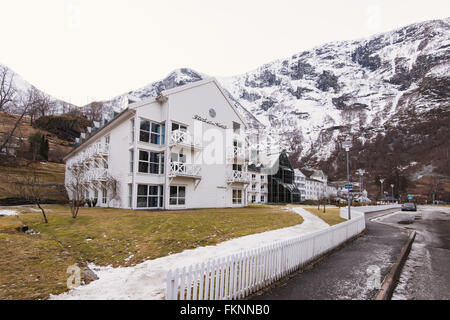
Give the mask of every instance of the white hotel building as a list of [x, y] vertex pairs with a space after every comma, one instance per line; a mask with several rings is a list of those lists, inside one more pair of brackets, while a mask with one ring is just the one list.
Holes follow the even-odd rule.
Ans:
[[[258, 202], [265, 202], [261, 192], [261, 187], [264, 183], [260, 176], [254, 180], [248, 171], [248, 155], [245, 151], [247, 143], [244, 135], [245, 123], [233, 104], [215, 79], [211, 78], [164, 91], [158, 97], [137, 102], [131, 104], [107, 124], [95, 131], [65, 157], [66, 165], [66, 187], [72, 180], [71, 168], [81, 166], [86, 169], [82, 179], [86, 198], [98, 198], [98, 206], [137, 209], [178, 209], [224, 207], [242, 207], [253, 201], [253, 195], [248, 188], [252, 191], [254, 183], [259, 187]], [[117, 195], [113, 198], [105, 183], [108, 177], [112, 177], [118, 182]]]

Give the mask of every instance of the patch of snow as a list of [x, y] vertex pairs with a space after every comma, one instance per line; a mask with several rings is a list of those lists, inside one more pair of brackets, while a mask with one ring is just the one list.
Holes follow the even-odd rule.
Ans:
[[0, 216], [10, 216], [19, 215], [19, 212], [15, 210], [14, 210], [2, 209], [4, 210], [0, 210]]
[[301, 208], [292, 208], [296, 213], [303, 217], [303, 223], [294, 226], [241, 237], [226, 241], [213, 246], [200, 247], [156, 259], [146, 261], [135, 266], [114, 268], [110, 266], [104, 267], [89, 264], [89, 268], [95, 271], [99, 279], [91, 282], [87, 285], [81, 286], [59, 295], [51, 295], [49, 299], [164, 299], [165, 285], [164, 278], [169, 269], [186, 266], [219, 257], [224, 256], [259, 247], [279, 241], [288, 239], [327, 228], [329, 225], [316, 216]]

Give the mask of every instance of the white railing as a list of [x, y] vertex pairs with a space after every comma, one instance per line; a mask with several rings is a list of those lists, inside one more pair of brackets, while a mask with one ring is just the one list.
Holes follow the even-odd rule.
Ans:
[[236, 146], [231, 146], [227, 148], [227, 155], [228, 159], [232, 158], [241, 159], [249, 159], [249, 157], [244, 148]]
[[365, 223], [364, 214], [356, 211], [353, 219], [330, 227], [326, 229], [291, 239], [277, 242], [271, 245], [220, 258], [210, 260], [206, 263], [200, 263], [179, 269], [169, 270], [166, 279], [166, 300], [211, 300], [238, 299], [243, 298], [271, 284], [301, 267], [319, 256], [336, 247], [365, 229]]
[[197, 164], [190, 164], [182, 162], [174, 162], [174, 161], [170, 163], [169, 176], [190, 176], [197, 177], [201, 176], [201, 165]]
[[200, 139], [196, 138], [195, 138], [188, 132], [180, 130], [175, 130], [170, 133], [169, 145], [171, 145], [171, 146], [180, 144], [183, 145], [189, 145], [194, 147], [201, 148], [202, 144]]
[[103, 181], [107, 179], [108, 175], [108, 170], [105, 168], [91, 168], [87, 170], [83, 175], [82, 181], [85, 182], [89, 182], [97, 180], [98, 181]]
[[249, 173], [244, 171], [233, 170], [229, 172], [227, 178], [229, 183], [230, 182], [236, 182], [249, 183], [251, 179]]

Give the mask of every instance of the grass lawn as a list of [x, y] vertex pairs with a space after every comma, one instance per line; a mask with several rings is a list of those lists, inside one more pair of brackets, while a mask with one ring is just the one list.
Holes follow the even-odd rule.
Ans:
[[346, 220], [340, 217], [340, 210], [339, 208], [331, 207], [326, 208], [326, 212], [324, 214], [322, 205], [319, 210], [315, 207], [304, 207], [304, 209], [312, 213], [320, 218], [330, 225], [330, 226], [333, 225], [346, 221]]
[[[0, 299], [27, 299], [46, 298], [49, 293], [58, 293], [64, 291], [67, 277], [66, 268], [76, 262], [82, 265], [90, 261], [98, 265], [127, 266], [199, 246], [212, 245], [233, 238], [295, 225], [304, 222], [300, 216], [283, 206], [259, 205], [242, 208], [182, 210], [178, 211], [141, 211], [95, 208], [83, 208], [76, 219], [71, 218], [69, 207], [55, 205], [47, 205], [49, 224], [44, 224], [42, 216], [39, 212], [31, 212], [29, 208], [22, 208], [23, 215], [0, 217], [0, 244], [2, 248], [0, 256]], [[40, 234], [27, 234], [16, 231], [16, 227], [24, 224]]]
[[49, 162], [37, 162], [26, 166], [20, 166], [14, 167], [0, 166], [0, 198], [17, 197], [14, 189], [8, 181], [7, 176], [14, 178], [16, 176], [24, 176], [27, 172], [31, 172], [32, 167], [35, 167], [39, 179], [39, 183], [46, 184], [49, 186], [42, 186], [48, 199], [63, 200], [64, 196], [58, 191], [56, 185], [60, 185], [64, 184], [65, 167], [64, 164]]

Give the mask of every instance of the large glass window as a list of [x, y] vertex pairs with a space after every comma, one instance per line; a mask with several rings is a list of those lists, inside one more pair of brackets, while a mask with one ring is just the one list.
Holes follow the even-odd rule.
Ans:
[[163, 207], [163, 185], [143, 185], [139, 184], [137, 191], [137, 208], [154, 208]]
[[139, 153], [139, 159], [138, 172], [142, 173], [163, 174], [164, 172], [164, 153], [159, 153], [151, 152], [140, 150]]
[[185, 205], [186, 187], [184, 186], [170, 186], [170, 197], [169, 201], [170, 205]]
[[241, 204], [242, 202], [242, 190], [240, 189], [233, 189], [232, 194], [233, 205], [234, 204]]
[[165, 143], [165, 126], [164, 124], [160, 124], [148, 121], [149, 120], [141, 120], [140, 123], [140, 130], [139, 139], [140, 141], [155, 144], [160, 145]]

